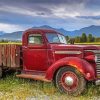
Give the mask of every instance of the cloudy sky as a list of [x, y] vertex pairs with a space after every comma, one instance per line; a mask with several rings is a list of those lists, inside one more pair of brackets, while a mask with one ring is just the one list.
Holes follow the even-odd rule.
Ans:
[[74, 30], [82, 28], [87, 26], [94, 25], [100, 25], [100, 0], [0, 0], [0, 31], [11, 32], [20, 30], [24, 30], [26, 29], [34, 26], [49, 25], [56, 28], [66, 28], [64, 29], [71, 31], [69, 30]]

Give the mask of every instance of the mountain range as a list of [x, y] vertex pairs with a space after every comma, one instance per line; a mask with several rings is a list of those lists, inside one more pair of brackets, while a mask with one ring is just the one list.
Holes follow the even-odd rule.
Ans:
[[[87, 35], [91, 33], [92, 35], [96, 37], [100, 37], [100, 26], [90, 25], [92, 26], [81, 28], [80, 30], [68, 31], [62, 28], [57, 29], [59, 28], [54, 28], [47, 25], [42, 25], [44, 26], [36, 27], [31, 27], [34, 29], [38, 28], [47, 29], [52, 29], [57, 31], [65, 35], [66, 36], [75, 37], [76, 36], [80, 36], [83, 34], [81, 33], [86, 33]], [[5, 33], [1, 31], [0, 32], [0, 39], [14, 40], [21, 40], [23, 31], [18, 31], [10, 33]]]
[[6, 34], [2, 31], [0, 31], [0, 35]]

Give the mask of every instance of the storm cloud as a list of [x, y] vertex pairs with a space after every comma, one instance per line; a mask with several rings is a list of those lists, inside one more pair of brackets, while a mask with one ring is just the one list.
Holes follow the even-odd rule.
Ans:
[[100, 20], [100, 16], [75, 16], [78, 18], [89, 19], [96, 20]]
[[[3, 25], [5, 24], [10, 25], [14, 25], [22, 28], [18, 28], [20, 29], [24, 29], [28, 26], [30, 27], [44, 25], [46, 24], [55, 27], [60, 28], [60, 27], [64, 28], [68, 30], [72, 30], [81, 28], [85, 26], [94, 25], [100, 25], [100, 6], [100, 0], [0, 0], [0, 24]], [[0, 29], [0, 30], [5, 31], [5, 30]], [[14, 30], [12, 29], [12, 31], [16, 31]]]

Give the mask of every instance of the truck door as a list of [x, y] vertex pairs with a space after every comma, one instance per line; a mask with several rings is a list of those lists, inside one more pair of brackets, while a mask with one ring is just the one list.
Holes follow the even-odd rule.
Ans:
[[38, 33], [34, 33], [36, 32], [29, 34], [27, 37], [27, 46], [23, 46], [23, 62], [24, 70], [28, 70], [39, 71], [46, 71], [48, 67], [48, 63], [47, 52], [47, 47], [44, 41], [45, 41], [42, 35], [43, 34]]

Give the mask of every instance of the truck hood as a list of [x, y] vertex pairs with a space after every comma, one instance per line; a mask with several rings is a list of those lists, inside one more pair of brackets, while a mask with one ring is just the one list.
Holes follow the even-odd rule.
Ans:
[[100, 46], [86, 45], [72, 45], [58, 44], [51, 44], [51, 48], [54, 50], [79, 50], [77, 51], [84, 50], [100, 50]]

